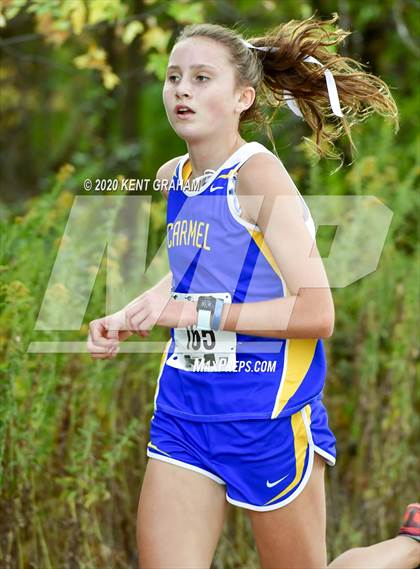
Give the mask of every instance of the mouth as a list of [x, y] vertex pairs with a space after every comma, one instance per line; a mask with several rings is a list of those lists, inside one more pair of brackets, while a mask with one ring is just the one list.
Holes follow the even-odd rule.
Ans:
[[195, 114], [193, 110], [186, 106], [181, 105], [177, 105], [175, 108], [175, 115], [182, 120], [189, 118]]

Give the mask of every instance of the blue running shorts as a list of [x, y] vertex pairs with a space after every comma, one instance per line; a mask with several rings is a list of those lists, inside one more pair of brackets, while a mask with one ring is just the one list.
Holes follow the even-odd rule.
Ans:
[[189, 420], [156, 410], [150, 424], [150, 438], [147, 448], [147, 456], [187, 468], [207, 476], [218, 483], [226, 485], [226, 500], [237, 506], [257, 511], [268, 511], [284, 506], [289, 503], [302, 492], [311, 474], [315, 452], [319, 453], [331, 467], [336, 461], [335, 437], [329, 427], [327, 412], [320, 397], [307, 403], [302, 409], [290, 416], [278, 419], [252, 419], [229, 421], [202, 422]]

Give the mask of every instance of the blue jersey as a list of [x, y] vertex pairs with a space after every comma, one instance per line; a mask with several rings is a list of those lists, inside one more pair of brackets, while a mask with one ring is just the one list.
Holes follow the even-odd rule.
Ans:
[[[326, 374], [326, 360], [322, 339], [283, 339], [224, 331], [197, 330], [195, 326], [186, 329], [172, 328], [170, 338], [163, 353], [154, 398], [155, 408], [186, 419], [204, 421], [220, 421], [269, 418], [274, 419], [294, 414], [312, 400], [321, 398]], [[170, 184], [167, 207], [167, 249], [170, 267], [173, 277], [171, 294], [174, 298], [195, 300], [201, 295], [214, 295], [233, 303], [258, 302], [290, 295], [281, 273], [260, 229], [240, 216], [240, 208], [235, 193], [237, 173], [242, 164], [255, 153], [272, 153], [257, 141], [245, 144], [232, 154], [199, 190], [186, 184], [191, 171], [188, 153], [181, 157]], [[299, 192], [305, 225], [315, 240], [315, 225], [307, 207]], [[213, 366], [227, 360], [235, 366], [226, 368]], [[214, 367], [199, 367], [205, 361]]]

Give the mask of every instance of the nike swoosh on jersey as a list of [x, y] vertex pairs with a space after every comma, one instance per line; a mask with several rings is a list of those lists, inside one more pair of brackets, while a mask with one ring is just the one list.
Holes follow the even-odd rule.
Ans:
[[266, 483], [267, 487], [271, 488], [272, 487], [278, 484], [288, 476], [290, 474], [288, 474], [286, 475], [280, 479], [276, 481], [271, 483], [267, 480]]
[[214, 187], [210, 188], [210, 192], [212, 192], [219, 189], [223, 189], [225, 187], [223, 186], [216, 186], [218, 187]]

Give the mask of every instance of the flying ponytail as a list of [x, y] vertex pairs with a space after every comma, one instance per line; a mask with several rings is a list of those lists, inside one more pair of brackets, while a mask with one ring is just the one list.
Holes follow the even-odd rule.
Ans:
[[[197, 24], [185, 26], [175, 42], [194, 36], [209, 37], [226, 45], [231, 54], [238, 87], [250, 85], [257, 91], [254, 103], [241, 114], [240, 123], [252, 122], [264, 128], [272, 143], [271, 124], [277, 111], [286, 104], [297, 115], [303, 118], [315, 134], [315, 149], [320, 157], [336, 158], [341, 156], [334, 152], [334, 141], [345, 132], [352, 146], [356, 151], [350, 132], [352, 126], [363, 121], [374, 112], [394, 120], [395, 132], [399, 130], [398, 109], [387, 85], [383, 80], [363, 70], [364, 65], [356, 60], [332, 52], [326, 48], [340, 44], [350, 33], [332, 25], [339, 19], [336, 12], [330, 20], [319, 20], [312, 16], [304, 21], [292, 20], [274, 27], [263, 35], [245, 40], [238, 32], [217, 24]], [[266, 108], [274, 107], [274, 111], [269, 117]]]

